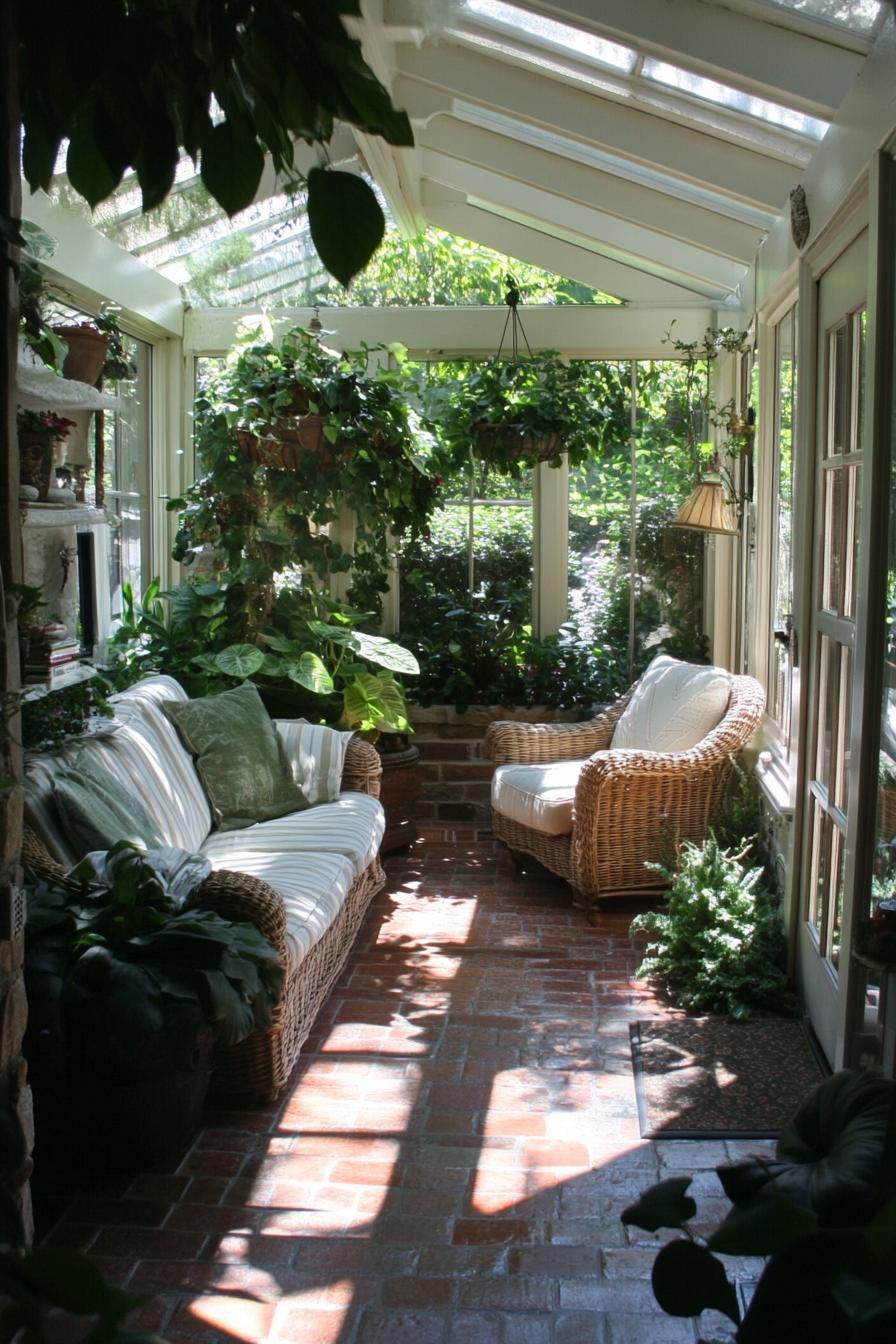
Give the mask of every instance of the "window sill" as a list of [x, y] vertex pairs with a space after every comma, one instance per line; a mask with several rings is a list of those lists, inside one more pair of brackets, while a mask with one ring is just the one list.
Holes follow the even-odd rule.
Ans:
[[768, 751], [764, 751], [759, 754], [756, 764], [756, 775], [761, 790], [767, 801], [778, 814], [783, 817], [792, 818], [795, 806], [794, 791], [794, 782], [789, 771], [783, 762]]

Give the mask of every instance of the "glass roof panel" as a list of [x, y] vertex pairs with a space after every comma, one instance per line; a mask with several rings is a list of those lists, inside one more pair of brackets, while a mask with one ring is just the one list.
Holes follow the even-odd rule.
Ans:
[[829, 123], [821, 119], [809, 116], [789, 107], [752, 95], [728, 85], [698, 75], [668, 63], [647, 57], [641, 69], [644, 77], [702, 99], [760, 119], [800, 135], [821, 140], [827, 132]]
[[555, 20], [500, 0], [465, 0], [464, 7], [469, 13], [513, 30], [517, 33], [563, 49], [581, 58], [622, 71], [632, 72], [637, 60], [637, 52], [628, 47]]
[[821, 20], [852, 31], [865, 34], [869, 33], [875, 24], [881, 9], [880, 0], [762, 0], [763, 3], [774, 9], [784, 10], [809, 18]]

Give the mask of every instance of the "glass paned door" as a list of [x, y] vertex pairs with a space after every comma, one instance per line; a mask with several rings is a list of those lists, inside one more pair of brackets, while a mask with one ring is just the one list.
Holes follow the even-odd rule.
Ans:
[[815, 447], [815, 542], [811, 649], [808, 771], [799, 955], [800, 978], [812, 1024], [830, 1062], [835, 1064], [842, 1039], [845, 1008], [840, 954], [845, 900], [845, 860], [850, 813], [850, 776], [853, 682], [856, 634], [856, 581], [860, 536], [863, 382], [865, 365], [867, 234], [862, 234], [819, 279], [817, 393]]

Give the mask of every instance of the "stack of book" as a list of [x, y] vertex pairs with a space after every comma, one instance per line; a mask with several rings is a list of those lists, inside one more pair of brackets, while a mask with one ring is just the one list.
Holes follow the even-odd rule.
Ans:
[[50, 690], [58, 689], [81, 679], [81, 651], [79, 641], [68, 633], [57, 641], [30, 641], [28, 659], [25, 668], [25, 684], [43, 686]]

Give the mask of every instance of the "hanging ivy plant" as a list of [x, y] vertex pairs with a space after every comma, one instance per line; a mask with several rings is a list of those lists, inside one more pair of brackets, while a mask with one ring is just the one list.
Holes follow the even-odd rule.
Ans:
[[[270, 613], [275, 575], [304, 570], [326, 585], [333, 574], [352, 570], [350, 600], [369, 610], [387, 586], [387, 573], [397, 537], [412, 539], [421, 533], [436, 505], [441, 481], [437, 450], [406, 398], [402, 346], [388, 348], [399, 366], [369, 368], [371, 349], [342, 355], [323, 346], [313, 334], [298, 327], [278, 342], [257, 338], [235, 352], [197, 398], [195, 413], [196, 444], [203, 475], [183, 496], [168, 503], [181, 514], [173, 556], [189, 565], [200, 551], [218, 579], [245, 586], [249, 607], [262, 619]], [[343, 508], [353, 511], [356, 522], [354, 549], [349, 554], [327, 531]]]

